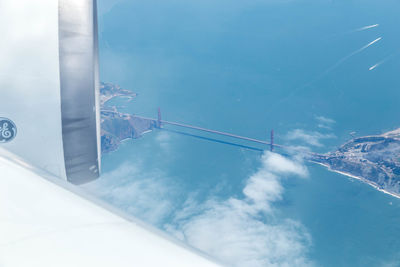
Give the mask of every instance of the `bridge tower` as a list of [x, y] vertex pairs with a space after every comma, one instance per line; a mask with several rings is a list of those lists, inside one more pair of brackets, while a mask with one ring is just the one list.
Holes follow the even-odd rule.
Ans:
[[157, 128], [161, 128], [161, 119], [162, 121], [161, 115], [161, 111], [159, 106], [158, 108], [158, 116], [156, 126]]
[[272, 129], [270, 133], [270, 151], [273, 152], [274, 146], [273, 148], [274, 144], [274, 130]]

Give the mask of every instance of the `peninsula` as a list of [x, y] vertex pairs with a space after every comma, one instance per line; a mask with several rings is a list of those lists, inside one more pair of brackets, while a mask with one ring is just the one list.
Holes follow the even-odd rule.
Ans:
[[135, 117], [134, 115], [123, 113], [118, 111], [118, 107], [110, 104], [111, 100], [117, 98], [124, 98], [131, 102], [137, 95], [137, 94], [110, 83], [101, 83], [100, 88], [101, 118], [101, 140], [102, 154], [116, 150], [124, 140], [134, 138], [139, 138], [145, 133], [151, 131], [155, 126], [155, 122], [147, 119]]
[[400, 198], [400, 128], [380, 135], [374, 135], [354, 138], [341, 146], [336, 151], [324, 154], [313, 154], [309, 160], [327, 167], [331, 170], [360, 180], [374, 187], [379, 190], [396, 197]]

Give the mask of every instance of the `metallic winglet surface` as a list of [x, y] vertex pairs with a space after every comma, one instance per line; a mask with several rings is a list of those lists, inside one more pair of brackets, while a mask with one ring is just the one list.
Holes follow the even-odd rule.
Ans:
[[75, 184], [81, 184], [98, 178], [100, 171], [99, 103], [98, 68], [97, 26], [96, 5], [96, 0], [59, 0], [59, 49], [60, 71], [61, 107], [63, 147], [67, 180]]

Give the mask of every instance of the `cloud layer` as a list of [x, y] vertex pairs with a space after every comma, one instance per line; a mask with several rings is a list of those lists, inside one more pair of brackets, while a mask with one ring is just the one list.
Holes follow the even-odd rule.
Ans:
[[[143, 167], [140, 161], [132, 163], [127, 162], [119, 166], [116, 170], [106, 173], [98, 181], [84, 186], [91, 192], [115, 206], [134, 216], [163, 229], [187, 243], [209, 254], [230, 266], [244, 266], [248, 267], [269, 266], [313, 266], [307, 255], [312, 242], [306, 228], [299, 222], [278, 216], [275, 203], [283, 198], [284, 190], [281, 180], [286, 179], [307, 178], [308, 172], [300, 157], [288, 158], [272, 152], [265, 152], [261, 158], [260, 167], [248, 177], [240, 196], [220, 199], [215, 191], [206, 201], [198, 201], [195, 196], [196, 192], [185, 192], [175, 183], [173, 178], [158, 170], [149, 170]], [[169, 135], [160, 135], [156, 137], [160, 143], [168, 143]], [[178, 199], [182, 197], [186, 200], [183, 205]], [[169, 147], [160, 146], [163, 151]]]
[[167, 178], [165, 174], [160, 171], [148, 171], [138, 163], [133, 164], [126, 162], [113, 171], [105, 174], [98, 180], [83, 187], [107, 202], [144, 221], [154, 225], [158, 225], [172, 212], [174, 195], [177, 191], [177, 187], [171, 185], [171, 179]]
[[318, 127], [321, 128], [330, 130], [332, 127], [336, 122], [335, 120], [322, 116], [315, 116], [315, 118], [318, 122]]
[[336, 136], [332, 134], [323, 134], [319, 132], [311, 131], [305, 131], [301, 129], [296, 129], [289, 132], [286, 137], [287, 140], [292, 141], [298, 140], [303, 142], [308, 145], [311, 145], [317, 147], [321, 147], [323, 146], [321, 142], [322, 140], [327, 139], [335, 138]]
[[231, 266], [308, 266], [312, 265], [307, 258], [307, 250], [311, 243], [311, 239], [305, 228], [298, 222], [291, 220], [277, 218], [273, 205], [275, 201], [282, 199], [283, 190], [281, 179], [288, 177], [306, 177], [308, 172], [301, 162], [290, 160], [274, 153], [266, 152], [262, 158], [262, 165], [259, 170], [249, 177], [243, 190], [243, 197], [220, 200], [211, 198], [203, 203], [198, 203], [193, 199], [188, 199], [183, 209], [175, 214], [173, 221], [165, 226], [166, 230], [188, 243], [206, 252]]

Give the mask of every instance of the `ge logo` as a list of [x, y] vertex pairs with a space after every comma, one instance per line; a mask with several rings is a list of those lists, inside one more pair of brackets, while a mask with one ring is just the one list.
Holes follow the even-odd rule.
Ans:
[[14, 123], [10, 120], [9, 119], [0, 117], [0, 143], [4, 143], [9, 142], [14, 139], [17, 133], [17, 129]]

